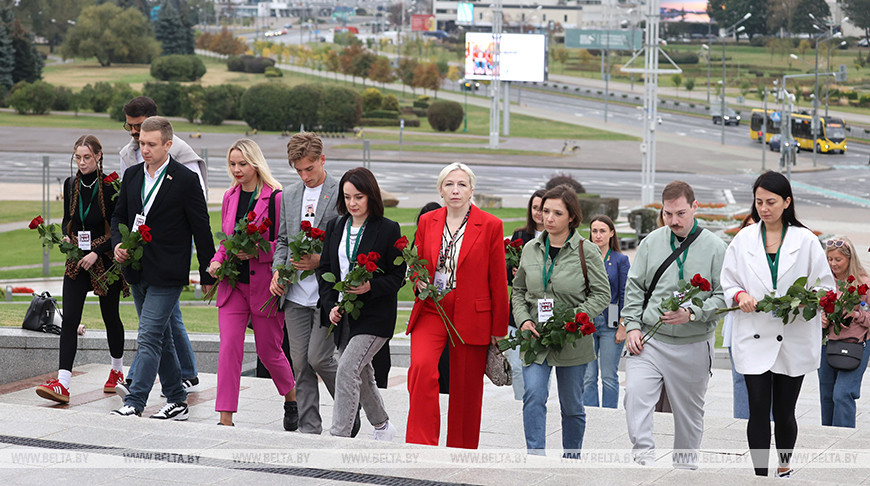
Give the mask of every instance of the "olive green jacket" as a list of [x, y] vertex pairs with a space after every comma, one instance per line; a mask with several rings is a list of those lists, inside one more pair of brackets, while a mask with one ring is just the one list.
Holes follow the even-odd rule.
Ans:
[[[539, 298], [552, 298], [559, 304], [567, 305], [573, 308], [574, 313], [585, 312], [591, 319], [600, 314], [608, 305], [611, 299], [609, 281], [599, 248], [593, 243], [582, 238], [575, 230], [556, 256], [554, 269], [545, 295], [543, 283], [543, 269], [545, 261], [545, 243], [546, 231], [526, 244], [523, 249], [520, 263], [513, 281], [512, 301], [514, 318], [518, 326], [529, 320], [537, 323], [537, 306]], [[596, 359], [592, 336], [584, 336], [557, 352], [551, 351], [545, 355], [541, 353], [535, 362], [541, 364], [546, 359], [550, 366], [574, 366], [584, 364]], [[590, 292], [588, 297], [585, 293], [584, 278], [579, 253], [581, 242], [586, 261]]]

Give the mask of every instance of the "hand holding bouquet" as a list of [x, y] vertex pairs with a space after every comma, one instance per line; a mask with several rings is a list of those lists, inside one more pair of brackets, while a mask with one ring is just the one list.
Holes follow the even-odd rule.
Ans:
[[576, 340], [595, 332], [595, 327], [585, 312], [574, 313], [570, 307], [557, 303], [552, 316], [542, 324], [537, 324], [535, 328], [537, 336], [530, 330], [518, 330], [509, 337], [498, 342], [498, 346], [501, 351], [518, 347], [523, 354], [524, 364], [528, 365], [534, 362], [540, 353], [548, 353], [552, 351], [560, 351], [566, 346], [572, 345]]
[[505, 254], [505, 259], [508, 266], [512, 268], [518, 268], [523, 246], [524, 244], [522, 240], [518, 239], [512, 241], [508, 238], [504, 238]]
[[231, 237], [221, 232], [216, 232], [215, 236], [222, 240], [221, 244], [225, 250], [226, 257], [215, 272], [216, 284], [203, 296], [203, 300], [211, 301], [217, 290], [218, 284], [225, 279], [229, 280], [230, 284], [234, 287], [239, 277], [239, 266], [242, 260], [239, 258], [239, 254], [255, 256], [261, 251], [268, 253], [271, 249], [270, 243], [262, 235], [267, 232], [272, 223], [268, 217], [264, 218], [260, 224], [256, 224], [257, 215], [251, 210], [245, 217], [238, 219]]
[[[769, 312], [772, 316], [782, 320], [784, 325], [794, 321], [801, 314], [805, 320], [810, 320], [816, 316], [820, 308], [820, 296], [813, 290], [806, 288], [808, 277], [802, 277], [795, 280], [783, 296], [776, 296], [775, 292], [770, 293], [757, 302], [755, 312]], [[738, 310], [739, 306], [717, 309], [716, 314]], [[818, 286], [819, 281], [815, 282]]]
[[[300, 225], [301, 229], [288, 243], [288, 248], [291, 252], [293, 261], [299, 261], [302, 257], [313, 254], [318, 254], [322, 253], [325, 235], [324, 231], [312, 226], [310, 222], [306, 221], [302, 221]], [[299, 273], [295, 271], [286, 283], [293, 284], [314, 274], [315, 270], [306, 270]]]
[[112, 266], [98, 278], [106, 286], [110, 285], [119, 280], [122, 267], [130, 267], [135, 270], [141, 270], [142, 266], [141, 261], [143, 254], [143, 246], [152, 241], [152, 236], [150, 233], [150, 227], [144, 224], [140, 225], [137, 231], [130, 231], [129, 227], [123, 224], [119, 224], [118, 227], [122, 237], [120, 248], [126, 250], [128, 258], [122, 262], [114, 260]]
[[839, 296], [837, 291], [830, 290], [823, 296], [819, 299], [819, 306], [826, 312], [829, 327], [833, 326], [834, 334], [839, 335], [843, 327], [850, 327], [852, 319], [852, 313], [854, 309], [861, 301], [863, 296], [867, 295], [868, 287], [866, 284], [854, 285], [856, 278], [850, 274], [846, 281], [842, 281], [838, 282], [839, 290]]
[[[669, 311], [673, 312], [679, 310], [686, 302], [690, 302], [697, 307], [703, 307], [703, 302], [697, 296], [698, 293], [711, 291], [712, 287], [709, 281], [700, 276], [700, 274], [695, 274], [689, 283], [682, 279], [678, 284], [678, 290], [676, 296], [663, 299], [658, 309], [661, 315]], [[657, 321], [643, 337], [644, 344], [656, 334], [663, 324], [662, 318], [660, 316]]]
[[[376, 264], [381, 258], [380, 254], [376, 252], [369, 252], [368, 254], [360, 253], [357, 257], [356, 264], [342, 281], [336, 283], [337, 277], [329, 271], [325, 273], [320, 277], [327, 282], [334, 283], [333, 289], [340, 292], [340, 297], [337, 305], [341, 314], [348, 314], [355, 319], [359, 317], [362, 308], [364, 304], [359, 298], [359, 294], [351, 292], [366, 284], [373, 276], [375, 272], [383, 272]], [[326, 337], [329, 337], [335, 327], [335, 323], [331, 323]]]
[[[292, 266], [288, 267], [284, 265], [277, 265], [276, 270], [278, 274], [277, 284], [283, 287], [294, 277], [298, 275], [297, 271]], [[267, 317], [271, 317], [276, 314], [279, 301], [284, 295], [271, 295], [269, 299], [259, 308], [260, 311], [266, 313]]]

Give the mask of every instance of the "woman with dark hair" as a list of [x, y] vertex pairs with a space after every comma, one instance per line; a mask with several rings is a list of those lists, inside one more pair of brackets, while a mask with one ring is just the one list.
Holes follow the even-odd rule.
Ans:
[[[397, 432], [390, 420], [375, 382], [371, 359], [394, 333], [397, 315], [397, 294], [404, 282], [405, 264], [395, 265], [394, 260], [402, 253], [393, 245], [401, 236], [399, 224], [384, 217], [384, 207], [379, 186], [373, 174], [367, 169], [360, 167], [349, 170], [341, 177], [336, 208], [339, 216], [328, 223], [319, 267], [317, 271], [323, 326], [336, 325], [334, 336], [339, 353], [338, 367], [336, 371], [333, 421], [330, 433], [335, 436], [350, 437], [358, 409], [361, 405], [374, 429], [374, 440], [391, 441]], [[348, 288], [347, 292], [357, 295], [363, 306], [359, 315], [355, 317], [342, 313], [339, 304], [339, 294], [330, 283], [321, 278], [327, 271], [342, 280], [357, 263], [357, 255], [368, 254], [371, 261], [376, 260], [377, 269], [370, 280], [357, 287]], [[379, 258], [372, 259], [373, 253], [377, 253]]]
[[625, 287], [630, 266], [628, 257], [621, 252], [619, 241], [613, 221], [607, 215], [600, 215], [593, 218], [590, 223], [590, 240], [597, 245], [601, 253], [610, 285], [611, 297], [608, 307], [600, 314], [594, 317], [595, 331], [593, 338], [597, 359], [587, 364], [584, 380], [583, 400], [585, 406], [599, 407], [598, 380], [599, 368], [602, 382], [601, 406], [608, 408], [618, 408], [619, 388], [618, 367], [626, 336], [626, 330], [620, 315], [624, 303]]
[[821, 314], [808, 320], [799, 315], [788, 325], [767, 313], [755, 312], [758, 300], [772, 292], [779, 296], [783, 295], [798, 278], [807, 277], [808, 285], [815, 285], [816, 290], [835, 289], [835, 282], [818, 238], [801, 224], [796, 217], [791, 186], [782, 174], [769, 171], [759, 176], [753, 185], [754, 201], [752, 216], [758, 223], [740, 231], [727, 249], [721, 273], [721, 281], [727, 305], [739, 305], [740, 311], [734, 311], [731, 348], [736, 371], [744, 375], [749, 399], [748, 442], [756, 475], [767, 476], [771, 433], [769, 415], [772, 407], [779, 467], [776, 472], [777, 477], [789, 477], [792, 472], [790, 462], [797, 435], [795, 408], [804, 376], [819, 368], [821, 335]]
[[123, 381], [123, 357], [124, 331], [119, 312], [119, 302], [121, 290], [127, 297], [130, 291], [123, 277], [110, 286], [96, 282], [94, 276], [101, 276], [111, 264], [113, 257], [110, 230], [110, 222], [115, 204], [113, 198], [115, 192], [110, 183], [104, 182], [102, 145], [94, 135], [84, 135], [75, 142], [73, 159], [78, 167], [77, 173], [64, 181], [64, 212], [62, 227], [65, 241], [75, 243], [83, 250], [84, 257], [76, 262], [70, 260], [66, 262], [63, 284], [63, 316], [59, 352], [59, 369], [57, 378], [37, 387], [36, 392], [41, 397], [61, 403], [69, 403], [71, 372], [77, 349], [77, 334], [87, 293], [92, 290], [99, 298], [101, 314], [105, 325], [111, 358], [111, 371], [103, 389], [104, 393], [114, 393], [115, 384]]
[[[560, 185], [548, 191], [542, 199], [545, 232], [524, 247], [518, 269], [514, 279], [511, 299], [515, 321], [521, 324], [520, 331], [528, 330], [537, 337], [536, 324], [546, 322], [548, 316], [540, 314], [539, 310], [544, 299], [550, 299], [554, 307], [569, 306], [573, 314], [583, 312], [590, 316], [598, 316], [611, 300], [607, 274], [597, 246], [583, 238], [577, 230], [582, 218], [577, 195], [570, 186]], [[523, 369], [524, 384], [523, 421], [527, 449], [530, 454], [544, 455], [546, 446], [546, 420], [551, 370], [555, 366], [561, 412], [563, 457], [578, 458], [585, 432], [586, 419], [583, 401], [583, 382], [587, 364], [596, 358], [592, 339], [582, 338], [558, 351], [538, 354], [537, 359]]]

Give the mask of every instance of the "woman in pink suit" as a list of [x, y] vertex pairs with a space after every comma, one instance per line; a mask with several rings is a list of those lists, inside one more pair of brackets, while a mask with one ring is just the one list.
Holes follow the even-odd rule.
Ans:
[[[454, 163], [444, 167], [439, 176], [437, 186], [446, 207], [423, 214], [418, 224], [415, 243], [420, 257], [428, 261], [428, 269], [434, 284], [451, 290], [440, 302], [459, 334], [449, 331], [455, 346], [448, 346], [450, 357], [450, 384], [447, 447], [478, 448], [479, 439], [484, 375], [488, 345], [506, 335], [509, 313], [503, 227], [501, 220], [473, 205], [471, 200], [476, 179], [472, 171], [465, 164]], [[406, 436], [407, 443], [438, 445], [440, 430], [438, 363], [444, 347], [449, 341], [446, 327], [431, 299], [415, 301], [407, 331], [411, 336], [410, 366], [408, 374], [410, 405]], [[425, 283], [419, 282], [416, 290], [421, 290]]]
[[[279, 392], [285, 398], [283, 424], [286, 431], [296, 430], [298, 423], [294, 375], [282, 348], [284, 319], [282, 313], [269, 317], [258, 309], [270, 298], [269, 285], [272, 277], [271, 266], [277, 231], [275, 225], [265, 221], [278, 222], [281, 203], [281, 184], [274, 179], [259, 146], [251, 139], [239, 139], [228, 150], [228, 171], [232, 181], [231, 187], [224, 195], [222, 206], [222, 232], [232, 235], [237, 221], [253, 211], [255, 215], [254, 223], [271, 226], [264, 236], [272, 242], [270, 253], [260, 251], [258, 255], [237, 254], [240, 260], [239, 279], [233, 288], [226, 279], [219, 284], [216, 302], [219, 309], [219, 329], [220, 337], [217, 393], [215, 410], [220, 412], [220, 425], [233, 425], [233, 414], [237, 412], [245, 334], [248, 322], [252, 324], [258, 356], [269, 372]], [[209, 272], [213, 277], [226, 257], [226, 249], [222, 244], [209, 265]]]

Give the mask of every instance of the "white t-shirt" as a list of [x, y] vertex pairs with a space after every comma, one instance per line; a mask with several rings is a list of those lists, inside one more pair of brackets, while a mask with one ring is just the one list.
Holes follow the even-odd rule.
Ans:
[[[340, 277], [342, 280], [346, 277], [350, 270], [351, 264], [355, 265], [356, 261], [349, 260], [347, 255], [348, 251], [347, 243], [348, 239], [347, 230], [347, 226], [345, 225], [338, 248], [338, 258], [340, 270]], [[359, 237], [360, 227], [355, 228], [351, 226], [350, 231], [350, 251], [352, 252], [357, 245], [356, 241]], [[352, 253], [351, 258], [357, 258]]]
[[[290, 287], [286, 299], [291, 301], [299, 305], [309, 307], [316, 307], [319, 297], [319, 286], [315, 275], [311, 275], [301, 280], [297, 284]], [[302, 198], [301, 221], [309, 221], [313, 226], [317, 207], [321, 195], [323, 184], [314, 188], [305, 187]], [[298, 232], [298, 228], [290, 232], [291, 234]]]

